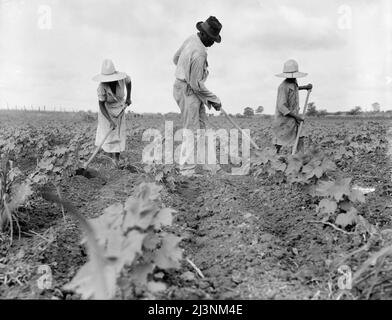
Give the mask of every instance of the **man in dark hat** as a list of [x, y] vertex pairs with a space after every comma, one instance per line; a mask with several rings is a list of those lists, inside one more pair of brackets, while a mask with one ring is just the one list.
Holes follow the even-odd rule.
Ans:
[[[173, 95], [181, 111], [184, 129], [188, 129], [195, 133], [197, 129], [205, 129], [206, 125], [206, 114], [205, 105], [209, 108], [214, 107], [218, 112], [221, 107], [221, 102], [219, 98], [205, 87], [205, 82], [208, 76], [207, 48], [212, 46], [215, 42], [220, 43], [221, 39], [220, 33], [222, 26], [216, 17], [211, 16], [204, 22], [198, 22], [195, 27], [200, 31], [195, 35], [190, 36], [176, 52], [173, 59], [174, 63], [177, 67], [175, 72], [176, 80], [174, 84]], [[195, 167], [194, 154], [194, 141], [187, 140], [184, 135], [180, 158], [180, 169], [182, 174], [188, 176], [194, 174]]]

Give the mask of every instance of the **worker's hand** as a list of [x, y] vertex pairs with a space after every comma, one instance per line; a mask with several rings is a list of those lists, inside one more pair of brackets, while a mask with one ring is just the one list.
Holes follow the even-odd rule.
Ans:
[[110, 129], [112, 130], [116, 129], [117, 125], [116, 124], [113, 120], [111, 120], [110, 125]]
[[125, 103], [127, 107], [128, 106], [132, 104], [132, 103], [131, 99], [129, 98], [130, 99], [126, 99]]
[[220, 111], [222, 106], [221, 103], [219, 103], [211, 102], [212, 108], [213, 106], [216, 111]]
[[299, 115], [298, 114], [295, 118], [295, 119], [297, 123], [298, 124], [299, 124], [304, 121], [304, 120], [303, 116]]

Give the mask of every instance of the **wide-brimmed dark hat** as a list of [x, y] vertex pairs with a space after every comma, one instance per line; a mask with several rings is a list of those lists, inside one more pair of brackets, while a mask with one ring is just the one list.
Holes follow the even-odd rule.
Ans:
[[197, 22], [196, 27], [199, 31], [203, 31], [207, 33], [215, 42], [220, 43], [221, 41], [221, 37], [219, 34], [222, 28], [222, 25], [215, 16], [211, 16], [204, 22]]

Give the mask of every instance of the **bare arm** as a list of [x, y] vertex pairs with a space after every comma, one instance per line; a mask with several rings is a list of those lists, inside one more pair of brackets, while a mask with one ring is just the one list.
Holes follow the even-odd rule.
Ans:
[[128, 106], [132, 103], [131, 99], [132, 83], [130, 80], [129, 83], [126, 84], [127, 93], [126, 98], [126, 105]]
[[305, 120], [304, 119], [301, 115], [295, 114], [292, 110], [290, 113], [285, 116], [289, 116], [295, 119], [297, 122], [298, 123]]
[[299, 85], [298, 90], [312, 90], [313, 87], [312, 84], [309, 84], [304, 86], [300, 86]]

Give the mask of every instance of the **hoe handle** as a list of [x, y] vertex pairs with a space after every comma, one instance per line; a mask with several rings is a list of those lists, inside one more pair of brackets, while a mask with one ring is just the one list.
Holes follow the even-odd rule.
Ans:
[[95, 157], [101, 148], [103, 144], [104, 144], [106, 140], [113, 130], [111, 129], [110, 129], [102, 140], [100, 144], [97, 147], [92, 155], [85, 164], [84, 167], [85, 171], [89, 165]]
[[[302, 121], [299, 126], [296, 139], [292, 151], [292, 155], [294, 155], [296, 154], [299, 141], [300, 136], [303, 126], [304, 121]], [[303, 114], [304, 118], [305, 116], [308, 104], [309, 97], [311, 92], [311, 89], [307, 91], [307, 95], [306, 97], [304, 109]]]
[[220, 110], [231, 124], [233, 124], [237, 129], [241, 131], [243, 136], [247, 137], [253, 146], [258, 150], [260, 150], [260, 148], [258, 146], [250, 136], [243, 130], [242, 129], [226, 112], [225, 112], [222, 107]]

